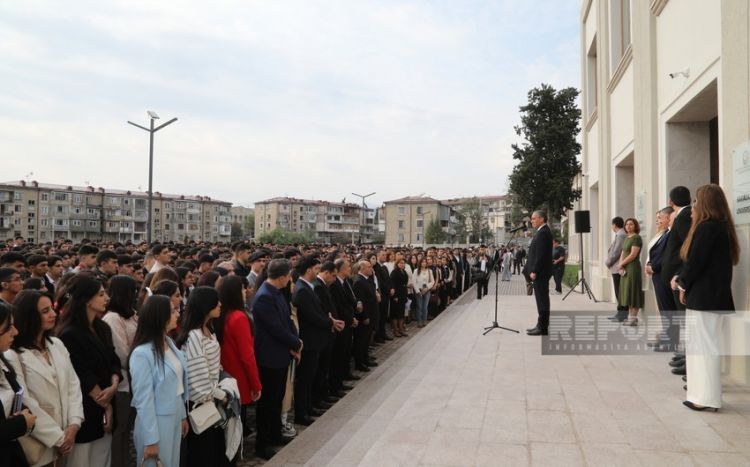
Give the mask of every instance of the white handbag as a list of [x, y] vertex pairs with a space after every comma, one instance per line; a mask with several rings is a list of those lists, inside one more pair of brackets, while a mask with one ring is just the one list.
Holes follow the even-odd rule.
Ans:
[[196, 434], [200, 434], [222, 421], [222, 417], [213, 401], [209, 401], [196, 406], [189, 412], [189, 421], [193, 431]]

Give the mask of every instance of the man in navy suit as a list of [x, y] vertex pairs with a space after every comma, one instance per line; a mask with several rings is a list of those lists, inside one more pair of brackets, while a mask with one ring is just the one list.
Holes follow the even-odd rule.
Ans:
[[529, 246], [527, 261], [522, 273], [532, 281], [534, 294], [538, 312], [538, 321], [536, 326], [527, 330], [527, 334], [532, 336], [547, 335], [550, 315], [549, 282], [552, 272], [552, 259], [553, 235], [547, 223], [547, 215], [541, 211], [535, 211], [531, 217], [531, 224], [537, 230]]
[[252, 305], [255, 327], [255, 354], [261, 382], [263, 389], [261, 397], [257, 403], [256, 422], [257, 426], [256, 447], [256, 455], [267, 460], [275, 454], [271, 446], [283, 443], [281, 432], [281, 410], [285, 392], [288, 367], [292, 357], [299, 360], [303, 345], [292, 322], [290, 310], [282, 291], [286, 288], [291, 278], [291, 264], [285, 259], [271, 260], [268, 266], [268, 280], [259, 286]]

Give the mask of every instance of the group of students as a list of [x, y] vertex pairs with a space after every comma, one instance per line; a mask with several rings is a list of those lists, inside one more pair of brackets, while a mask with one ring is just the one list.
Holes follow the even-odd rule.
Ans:
[[246, 422], [248, 406], [256, 405], [256, 455], [267, 459], [297, 434], [293, 424], [308, 425], [353, 387], [349, 384], [377, 365], [371, 351], [387, 340], [407, 336], [405, 323], [411, 319], [423, 326], [469, 287], [479, 274], [486, 251], [414, 248], [378, 249], [362, 246], [315, 245], [297, 248], [239, 242], [233, 245], [207, 244], [172, 245], [65, 243], [34, 245], [18, 240], [0, 246], [0, 318], [0, 414], [0, 465], [45, 466], [131, 465], [131, 445], [136, 451], [138, 465], [232, 465], [241, 453], [242, 439], [252, 431]]

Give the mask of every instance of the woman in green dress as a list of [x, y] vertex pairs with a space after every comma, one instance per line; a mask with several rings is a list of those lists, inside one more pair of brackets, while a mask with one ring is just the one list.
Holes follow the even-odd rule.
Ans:
[[643, 307], [644, 297], [642, 286], [642, 268], [640, 263], [639, 256], [642, 246], [642, 240], [640, 236], [640, 227], [638, 221], [633, 218], [628, 218], [625, 222], [624, 226], [627, 236], [623, 244], [619, 265], [621, 280], [620, 280], [619, 303], [622, 306], [627, 306], [629, 310], [629, 316], [623, 325], [635, 326], [639, 323], [637, 319], [639, 309]]

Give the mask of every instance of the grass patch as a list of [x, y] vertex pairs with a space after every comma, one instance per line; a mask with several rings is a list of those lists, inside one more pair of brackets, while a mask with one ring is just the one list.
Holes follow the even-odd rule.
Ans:
[[580, 264], [566, 263], [563, 278], [563, 282], [566, 286], [571, 287], [577, 282], [579, 278]]

